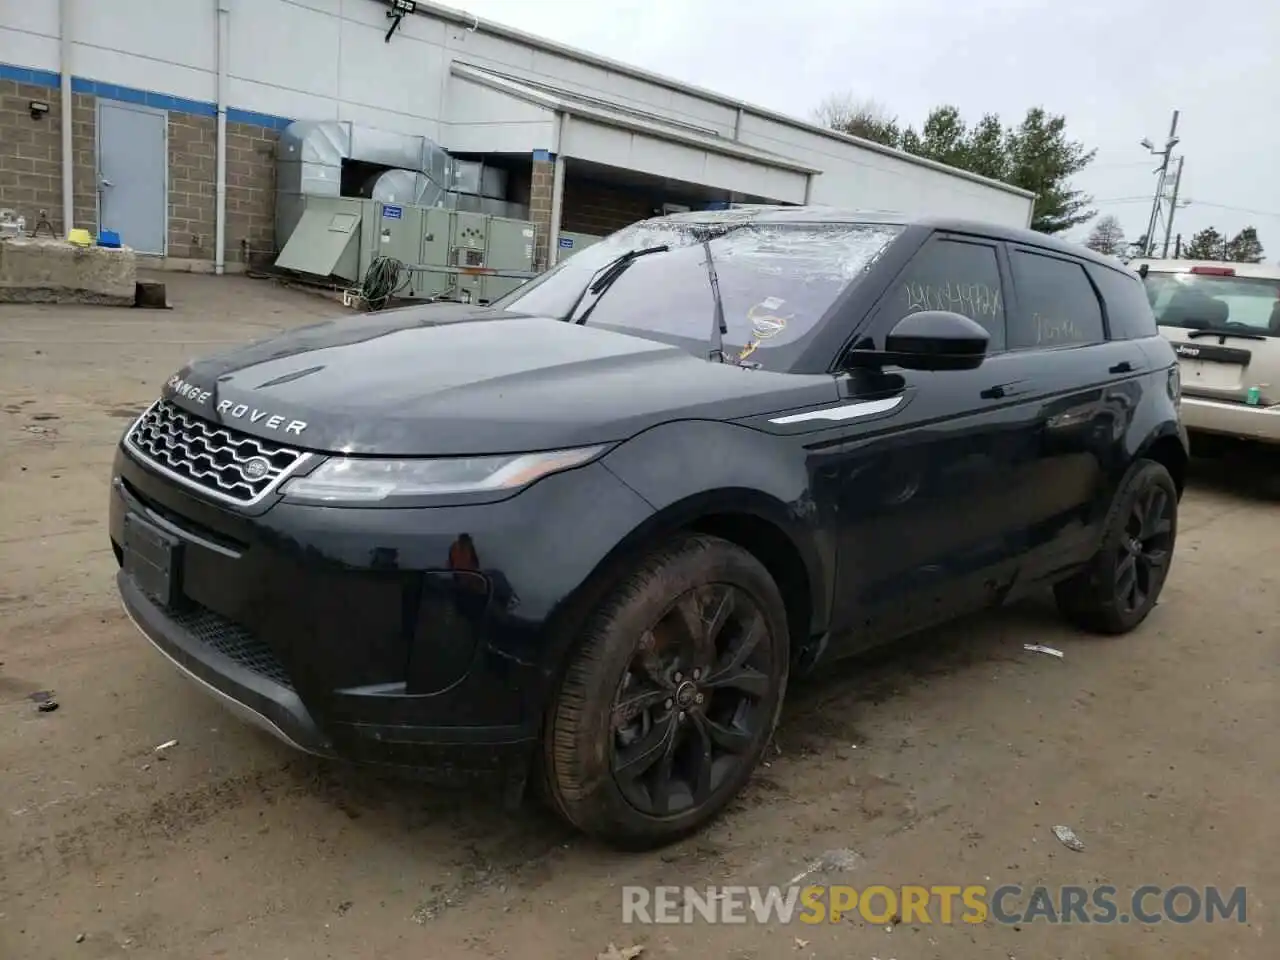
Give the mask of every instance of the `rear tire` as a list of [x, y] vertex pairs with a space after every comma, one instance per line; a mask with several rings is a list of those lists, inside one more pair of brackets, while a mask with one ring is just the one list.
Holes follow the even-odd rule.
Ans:
[[1083, 570], [1054, 587], [1059, 609], [1069, 621], [1091, 632], [1114, 635], [1130, 632], [1143, 622], [1156, 603], [1166, 581], [1176, 541], [1178, 500], [1177, 488], [1167, 469], [1161, 463], [1142, 459], [1133, 465], [1119, 487], [1107, 518], [1099, 550]]
[[543, 750], [543, 788], [565, 819], [590, 835], [622, 848], [643, 849], [670, 843], [698, 829], [720, 813], [745, 784], [761, 758], [776, 726], [788, 680], [789, 648], [785, 607], [776, 584], [756, 557], [728, 541], [708, 536], [687, 536], [674, 541], [648, 556], [610, 595], [592, 617], [568, 665], [548, 717]]

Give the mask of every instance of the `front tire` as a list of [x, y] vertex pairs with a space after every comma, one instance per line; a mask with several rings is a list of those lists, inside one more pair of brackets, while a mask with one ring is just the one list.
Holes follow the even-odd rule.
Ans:
[[743, 787], [762, 756], [778, 720], [788, 678], [789, 648], [785, 607], [778, 588], [762, 564], [744, 549], [714, 536], [681, 537], [652, 554], [616, 588], [591, 619], [569, 663], [549, 715], [544, 747], [544, 786], [555, 806], [576, 828], [616, 846], [638, 850], [663, 845], [691, 833], [715, 817]]
[[1055, 586], [1055, 594], [1060, 610], [1069, 621], [1091, 632], [1113, 635], [1127, 633], [1142, 623], [1156, 604], [1167, 578], [1176, 541], [1178, 497], [1176, 486], [1166, 467], [1156, 461], [1141, 460], [1130, 469], [1116, 494], [1105, 524], [1100, 549], [1082, 571]]

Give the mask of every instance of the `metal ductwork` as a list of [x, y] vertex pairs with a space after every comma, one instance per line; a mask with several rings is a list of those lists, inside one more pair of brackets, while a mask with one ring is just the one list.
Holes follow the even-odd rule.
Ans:
[[302, 121], [295, 121], [285, 128], [278, 141], [275, 238], [277, 250], [281, 250], [301, 218], [307, 196], [371, 198], [383, 202], [483, 212], [520, 219], [527, 217], [527, 208], [506, 201], [506, 171], [477, 162], [454, 159], [439, 145], [425, 137], [388, 132], [343, 121]]

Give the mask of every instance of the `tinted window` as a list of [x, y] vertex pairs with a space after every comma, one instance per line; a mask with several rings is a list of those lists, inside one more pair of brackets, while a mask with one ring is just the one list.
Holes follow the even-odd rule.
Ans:
[[1005, 316], [997, 255], [994, 247], [986, 244], [952, 240], [934, 240], [923, 249], [899, 277], [886, 305], [881, 308], [881, 317], [887, 321], [886, 330], [899, 319], [915, 312], [938, 310], [959, 313], [981, 324], [991, 335], [988, 352], [1002, 351], [1005, 346]]
[[1103, 267], [1090, 267], [1090, 272], [1105, 301], [1108, 316], [1110, 338], [1114, 340], [1146, 338], [1158, 335], [1156, 323], [1141, 280], [1136, 277]]
[[1082, 265], [1076, 262], [1015, 250], [1011, 256], [1013, 277], [1019, 305], [1018, 316], [1009, 324], [1009, 349], [1044, 348], [1101, 342], [1105, 339], [1101, 306]]

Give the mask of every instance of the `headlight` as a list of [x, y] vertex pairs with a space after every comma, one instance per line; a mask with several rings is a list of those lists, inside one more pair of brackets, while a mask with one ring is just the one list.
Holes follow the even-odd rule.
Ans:
[[281, 491], [291, 498], [318, 501], [369, 502], [404, 496], [422, 496], [514, 490], [549, 474], [582, 465], [606, 449], [602, 445], [577, 449], [499, 456], [413, 459], [334, 458], [323, 463], [308, 476], [292, 478]]

